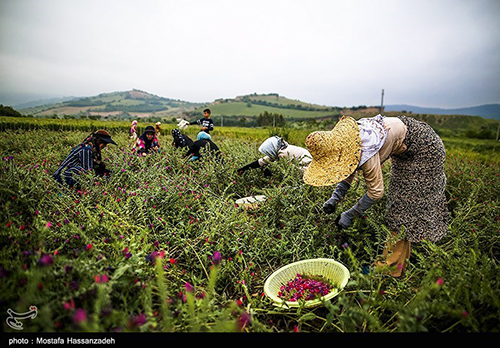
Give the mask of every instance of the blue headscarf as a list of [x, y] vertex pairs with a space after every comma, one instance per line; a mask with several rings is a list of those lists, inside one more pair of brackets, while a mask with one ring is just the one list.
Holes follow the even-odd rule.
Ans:
[[206, 140], [211, 140], [211, 138], [210, 134], [207, 133], [203, 131], [200, 131], [197, 136], [197, 140], [205, 139]]

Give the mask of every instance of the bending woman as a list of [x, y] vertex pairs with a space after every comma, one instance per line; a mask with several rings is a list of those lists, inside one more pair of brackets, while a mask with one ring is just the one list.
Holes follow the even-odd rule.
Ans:
[[391, 275], [399, 276], [405, 271], [406, 261], [410, 255], [410, 244], [427, 240], [435, 243], [446, 235], [448, 222], [448, 211], [445, 193], [446, 181], [444, 166], [446, 152], [442, 141], [432, 128], [425, 123], [405, 116], [393, 117], [385, 117], [378, 115], [372, 118], [367, 118], [356, 121], [350, 117], [343, 117], [331, 131], [311, 133], [306, 140], [306, 145], [313, 156], [312, 162], [305, 172], [304, 181], [312, 186], [323, 186], [337, 184], [331, 198], [324, 203], [323, 210], [330, 215], [347, 192], [357, 172], [361, 170], [368, 190], [357, 203], [338, 217], [337, 224], [340, 229], [349, 227], [354, 219], [363, 215], [365, 211], [383, 197], [384, 185], [381, 164], [391, 157], [392, 161], [389, 182], [385, 217], [387, 226], [395, 237], [403, 229], [405, 234], [397, 243], [389, 240], [383, 255], [386, 260], [378, 266], [388, 265], [393, 268]]
[[[277, 136], [273, 136], [264, 141], [259, 148], [259, 151], [266, 156], [257, 160], [238, 169], [236, 173], [240, 176], [246, 171], [250, 169], [263, 168], [269, 164], [283, 157], [290, 159], [298, 159], [302, 173], [311, 161], [312, 157], [308, 150], [298, 146], [288, 144], [285, 140]], [[267, 176], [272, 175], [266, 167], [263, 173]]]
[[213, 154], [217, 160], [220, 160], [220, 150], [216, 144], [211, 140], [211, 135], [204, 131], [200, 131], [197, 136], [197, 140], [190, 146], [184, 157], [190, 157], [190, 160], [193, 161], [202, 158], [201, 154], [203, 149], [208, 154]]

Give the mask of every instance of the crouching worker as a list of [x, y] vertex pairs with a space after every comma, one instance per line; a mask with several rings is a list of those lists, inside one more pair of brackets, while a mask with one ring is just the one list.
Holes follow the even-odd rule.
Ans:
[[200, 131], [197, 136], [197, 139], [192, 145], [184, 156], [185, 157], [191, 157], [190, 160], [192, 161], [202, 158], [201, 150], [204, 149], [210, 153], [215, 155], [216, 159], [220, 159], [220, 151], [218, 147], [211, 139], [211, 135], [204, 131]]
[[155, 128], [152, 126], [147, 126], [144, 132], [137, 140], [132, 149], [132, 152], [136, 152], [139, 156], [157, 152], [160, 153], [160, 148], [158, 139], [156, 135]]
[[112, 144], [116, 145], [107, 131], [103, 130], [99, 130], [89, 135], [81, 144], [80, 144], [71, 150], [69, 154], [52, 176], [61, 184], [65, 183], [71, 188], [78, 186], [77, 179], [78, 175], [82, 174], [91, 170], [94, 170], [95, 174], [99, 176], [106, 176], [110, 175], [110, 171], [106, 169], [105, 165], [101, 160], [101, 152], [108, 144]]
[[[364, 118], [357, 121], [350, 117], [343, 117], [331, 131], [310, 133], [306, 139], [306, 145], [313, 156], [313, 160], [306, 170], [303, 178], [306, 184], [314, 186], [337, 185], [331, 197], [323, 206], [324, 213], [330, 214], [334, 212], [338, 203], [344, 198], [357, 172], [361, 170], [368, 190], [355, 205], [338, 216], [336, 223], [340, 229], [349, 227], [355, 218], [363, 216], [366, 210], [383, 197], [384, 185], [381, 164], [390, 157], [392, 162], [389, 181], [385, 218], [386, 225], [393, 235], [388, 238], [382, 261], [374, 263], [379, 269], [390, 268], [392, 276], [399, 277], [404, 273], [410, 254], [410, 244], [427, 240], [435, 243], [446, 235], [448, 222], [448, 211], [445, 193], [446, 179], [444, 169], [445, 149], [442, 141], [430, 126], [423, 122], [403, 116], [393, 117], [385, 117], [378, 115], [372, 118]], [[397, 235], [404, 230], [404, 236]]]
[[302, 174], [311, 161], [312, 157], [308, 150], [301, 147], [289, 144], [280, 137], [274, 136], [265, 140], [258, 149], [265, 156], [257, 160], [238, 169], [236, 173], [240, 176], [246, 171], [250, 169], [260, 168], [264, 168], [264, 175], [270, 176], [271, 172], [266, 166], [282, 157], [290, 159], [298, 159]]
[[186, 135], [181, 133], [179, 129], [174, 129], [171, 131], [173, 139], [172, 144], [176, 149], [178, 148], [182, 148], [186, 147], [190, 148], [193, 144], [194, 143], [192, 139], [190, 137]]

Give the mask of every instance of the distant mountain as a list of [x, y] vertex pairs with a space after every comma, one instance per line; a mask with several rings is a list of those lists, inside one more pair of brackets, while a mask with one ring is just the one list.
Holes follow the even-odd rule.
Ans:
[[196, 103], [160, 97], [147, 92], [134, 89], [130, 91], [107, 93], [100, 94], [96, 96], [80, 98], [70, 98], [70, 100], [56, 100], [56, 103], [47, 103], [37, 102], [24, 104], [28, 107], [16, 108], [24, 115], [31, 115], [35, 117], [50, 117], [56, 115], [60, 117], [101, 117], [107, 119], [122, 119], [140, 117], [155, 117], [160, 118], [186, 116], [190, 118], [202, 117], [202, 110], [207, 107], [211, 109], [215, 119], [222, 117], [226, 118], [226, 124], [231, 117], [238, 119], [255, 118], [264, 112], [280, 114], [286, 118], [301, 119], [335, 117], [340, 115], [342, 108], [318, 105], [287, 98], [274, 93], [266, 94], [251, 94], [228, 99], [218, 99], [210, 103]]
[[58, 95], [48, 93], [44, 94], [36, 93], [24, 93], [12, 92], [0, 91], [0, 104], [7, 105], [12, 107], [16, 109], [20, 109], [28, 106], [24, 106], [24, 104], [29, 104], [29, 106], [41, 105], [51, 103], [59, 102], [75, 97], [70, 97], [66, 96]]
[[[186, 116], [190, 119], [202, 116], [202, 110], [208, 106], [212, 111], [213, 119], [228, 120], [232, 118], [245, 122], [256, 119], [259, 115], [265, 112], [282, 115], [287, 119], [296, 121], [313, 119], [322, 120], [329, 119], [333, 120], [343, 114], [352, 116], [357, 119], [363, 117], [370, 117], [375, 115], [380, 111], [377, 106], [361, 106], [349, 108], [319, 105], [287, 98], [276, 93], [262, 94], [255, 93], [228, 99], [220, 99], [205, 103], [196, 103], [162, 97], [140, 90], [135, 89], [128, 91], [104, 93], [94, 96], [80, 98], [74, 97], [43, 99], [17, 105], [14, 108], [24, 115], [31, 115], [37, 117], [51, 117], [55, 115], [62, 117], [99, 117], [105, 119], [122, 119], [143, 117], [169, 118]], [[490, 104], [471, 107], [450, 109], [422, 107], [402, 104], [404, 105], [385, 105], [384, 111], [391, 114], [397, 113], [419, 115], [433, 115], [476, 116], [489, 119], [500, 120], [500, 104]]]
[[23, 109], [52, 104], [55, 104], [73, 100], [77, 99], [81, 99], [78, 97], [71, 96], [69, 97], [64, 97], [50, 98], [34, 100], [32, 101], [15, 104], [12, 106], [16, 109]]
[[18, 109], [22, 114], [43, 117], [56, 115], [61, 116], [90, 117], [102, 117], [110, 119], [124, 119], [132, 117], [169, 117], [192, 111], [203, 104], [171, 99], [157, 96], [146, 92], [134, 89], [130, 91], [103, 93], [95, 96], [80, 98], [71, 98], [68, 100], [59, 100], [55, 103], [45, 103], [41, 105], [31, 105], [28, 107]]
[[438, 108], [421, 107], [409, 105], [388, 105], [384, 107], [384, 111], [389, 111], [410, 112], [416, 114], [427, 114], [450, 115], [455, 115], [478, 116], [485, 118], [500, 119], [500, 104], [486, 104], [483, 105], [471, 107], [450, 109]]

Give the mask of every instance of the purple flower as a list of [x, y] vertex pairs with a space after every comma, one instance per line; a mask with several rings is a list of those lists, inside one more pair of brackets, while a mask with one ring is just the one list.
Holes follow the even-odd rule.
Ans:
[[45, 254], [41, 256], [41, 257], [38, 261], [38, 265], [43, 266], [49, 266], [53, 264], [53, 260], [51, 255], [47, 254]]
[[214, 265], [219, 265], [222, 260], [222, 256], [220, 252], [218, 251], [216, 251], [213, 255], [213, 257], [212, 257]]
[[129, 322], [129, 328], [132, 328], [141, 326], [145, 324], [146, 322], [146, 315], [143, 313], [140, 314], [131, 318]]
[[251, 314], [247, 312], [243, 312], [240, 316], [238, 320], [238, 326], [240, 329], [241, 330], [247, 326], [251, 321]]

